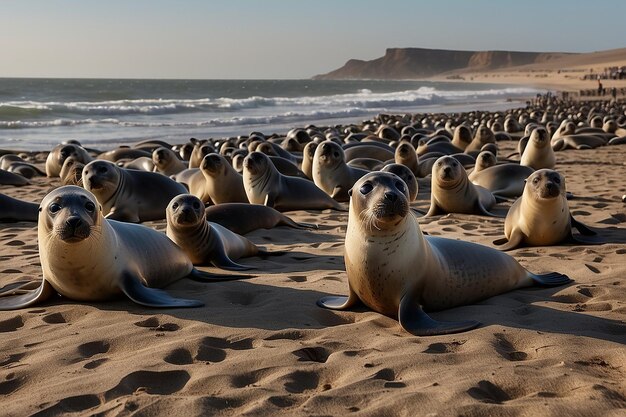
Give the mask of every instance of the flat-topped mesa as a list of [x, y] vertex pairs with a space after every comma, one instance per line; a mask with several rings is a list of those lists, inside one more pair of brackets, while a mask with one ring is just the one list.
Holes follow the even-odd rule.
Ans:
[[453, 71], [466, 70], [494, 70], [516, 66], [545, 62], [564, 57], [571, 54], [556, 52], [528, 52], [506, 51], [471, 51], [449, 50], [417, 48], [388, 48], [384, 56], [370, 61], [350, 59], [343, 67], [325, 74], [317, 75], [313, 79], [413, 79], [433, 76]]

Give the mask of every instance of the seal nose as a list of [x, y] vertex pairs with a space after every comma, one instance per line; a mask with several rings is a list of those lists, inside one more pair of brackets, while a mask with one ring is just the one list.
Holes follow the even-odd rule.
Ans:
[[67, 226], [73, 228], [71, 229], [76, 229], [80, 226], [82, 225], [83, 221], [80, 217], [74, 216], [71, 217], [66, 220], [66, 222]]
[[450, 174], [451, 172], [451, 167], [447, 166], [443, 168], [443, 170], [446, 175]]
[[554, 184], [552, 182], [548, 182], [546, 183], [546, 187], [548, 190], [552, 190], [554, 188]]
[[397, 200], [398, 196], [395, 192], [387, 191], [389, 192], [385, 192], [384, 197], [385, 199], [389, 201], [394, 202]]

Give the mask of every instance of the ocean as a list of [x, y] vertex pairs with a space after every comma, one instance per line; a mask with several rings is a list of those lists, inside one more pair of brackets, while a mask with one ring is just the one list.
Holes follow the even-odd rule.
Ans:
[[527, 87], [453, 82], [399, 81], [259, 80], [151, 80], [129, 79], [12, 79], [0, 79], [0, 148], [27, 150], [46, 150], [63, 141], [73, 139], [91, 147], [107, 149], [145, 139], [158, 139], [180, 144], [192, 137], [201, 138], [246, 135], [253, 131], [284, 133], [292, 127], [313, 124], [324, 126], [360, 121], [379, 113], [452, 112], [475, 110], [501, 110], [522, 105], [524, 99], [544, 91]]

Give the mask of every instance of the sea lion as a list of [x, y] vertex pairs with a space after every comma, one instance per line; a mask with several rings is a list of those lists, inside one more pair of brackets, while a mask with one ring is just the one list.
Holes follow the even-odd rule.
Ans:
[[185, 252], [194, 265], [205, 265], [212, 264], [217, 267], [232, 270], [243, 270], [252, 268], [233, 262], [241, 258], [268, 254], [246, 238], [235, 233], [217, 223], [207, 222], [203, 201], [188, 193], [174, 197], [167, 207], [167, 222], [166, 235]]
[[210, 201], [214, 204], [242, 202], [247, 204], [248, 200], [244, 187], [242, 175], [236, 172], [227, 160], [223, 156], [213, 153], [205, 156], [201, 162], [200, 169], [204, 180], [190, 183], [190, 193], [200, 198], [205, 203]]
[[399, 177], [404, 181], [407, 186], [408, 196], [409, 202], [413, 202], [417, 198], [418, 190], [418, 183], [416, 178], [412, 171], [406, 166], [402, 164], [392, 163], [394, 164], [389, 164], [383, 167], [380, 171], [385, 172], [393, 173]]
[[300, 222], [296, 222], [273, 208], [258, 204], [240, 203], [222, 203], [222, 204], [210, 206], [205, 208], [206, 220], [210, 222], [217, 223], [238, 234], [244, 235], [258, 229], [268, 229], [280, 226], [286, 226], [298, 229], [317, 229], [318, 225]]
[[502, 252], [479, 244], [423, 235], [416, 219], [409, 209], [405, 184], [394, 174], [375, 172], [362, 177], [352, 188], [344, 256], [349, 287], [349, 296], [326, 296], [318, 301], [318, 306], [338, 310], [344, 310], [361, 303], [382, 314], [398, 318], [400, 325], [411, 334], [421, 336], [462, 332], [479, 326], [478, 321], [440, 322], [433, 319], [424, 311], [437, 311], [473, 303], [512, 290], [537, 284], [553, 286], [566, 284], [571, 280], [565, 275], [554, 273], [539, 275], [531, 273], [525, 269], [512, 257]]
[[243, 174], [244, 186], [249, 202], [253, 204], [262, 204], [282, 211], [331, 208], [343, 211], [343, 207], [313, 183], [301, 178], [285, 176], [279, 173], [265, 154], [258, 152], [252, 152], [245, 157], [243, 165], [244, 169]]
[[538, 127], [532, 131], [532, 132], [522, 154], [521, 153], [520, 165], [525, 165], [537, 170], [545, 168], [549, 169], [553, 169], [556, 163], [556, 159], [553, 148], [550, 145], [550, 140], [547, 131], [542, 127]]
[[59, 144], [53, 148], [51, 152], [48, 154], [45, 165], [45, 170], [48, 177], [58, 177], [64, 162], [69, 156], [74, 156], [76, 160], [84, 164], [89, 164], [93, 159], [83, 147], [75, 144]]
[[337, 201], [344, 202], [349, 200], [348, 192], [357, 180], [369, 171], [346, 165], [344, 152], [340, 145], [330, 140], [326, 140], [318, 145], [314, 155], [312, 171], [313, 180], [316, 185]]
[[496, 200], [493, 194], [485, 188], [474, 184], [469, 181], [466, 171], [457, 160], [450, 156], [445, 156], [438, 159], [433, 166], [432, 171], [431, 194], [431, 203], [430, 208], [426, 216], [431, 216], [439, 214], [448, 213], [482, 214], [482, 215], [497, 216], [487, 211], [496, 204]]
[[17, 199], [0, 193], [0, 221], [4, 222], [11, 221], [27, 221], [36, 222], [38, 218], [38, 211], [39, 205], [37, 204]]
[[63, 185], [76, 185], [81, 187], [83, 186], [82, 179], [82, 172], [85, 165], [77, 160], [73, 157], [69, 157], [64, 161], [63, 166], [60, 173], [60, 177]]
[[186, 169], [188, 165], [178, 158], [176, 154], [173, 150], [163, 147], [159, 147], [152, 152], [152, 160], [158, 172], [162, 173], [168, 177], [179, 173]]
[[158, 173], [128, 170], [118, 167], [114, 163], [102, 160], [95, 160], [86, 165], [83, 170], [83, 186], [95, 195], [101, 205], [103, 214], [109, 219], [130, 222], [139, 222], [164, 219], [166, 207], [175, 195], [188, 193], [184, 186]]
[[26, 178], [20, 175], [12, 173], [8, 171], [0, 169], [0, 185], [4, 185], [23, 186], [31, 184], [31, 182]]
[[218, 276], [196, 270], [185, 253], [164, 234], [148, 227], [105, 219], [94, 195], [84, 189], [74, 186], [64, 186], [54, 190], [45, 197], [40, 205], [38, 223], [39, 254], [43, 273], [43, 281], [37, 289], [32, 290], [18, 289], [13, 291], [13, 296], [4, 295], [0, 299], [0, 310], [11, 310], [27, 307], [45, 300], [58, 293], [72, 300], [90, 302], [107, 300], [122, 294], [127, 295], [133, 302], [150, 307], [198, 307], [204, 305], [200, 301], [175, 298], [160, 289], [184, 277], [201, 280], [238, 278], [242, 276]]
[[510, 250], [524, 244], [530, 246], [545, 246], [554, 245], [564, 241], [569, 241], [588, 244], [597, 242], [578, 237], [572, 234], [572, 227], [578, 229], [581, 234], [588, 236], [597, 234], [586, 226], [574, 219], [569, 210], [566, 195], [565, 178], [557, 171], [546, 169], [541, 169], [531, 174], [526, 181], [522, 196], [513, 203], [506, 217], [504, 230], [505, 238], [494, 241], [494, 244], [505, 245], [500, 247], [501, 250]]
[[[473, 184], [481, 186], [491, 191], [494, 196], [509, 197], [519, 197], [524, 190], [526, 178], [534, 172], [533, 168], [527, 166], [510, 163], [486, 166], [486, 168], [475, 170], [467, 176]], [[495, 162], [495, 156], [487, 151], [482, 151], [478, 159], [483, 160], [482, 164], [486, 165], [491, 164], [491, 160]], [[477, 159], [477, 168], [480, 165]]]

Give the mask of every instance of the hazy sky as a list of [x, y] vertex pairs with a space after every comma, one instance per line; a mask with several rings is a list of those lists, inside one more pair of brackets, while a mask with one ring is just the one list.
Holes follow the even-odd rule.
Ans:
[[476, 50], [499, 49], [535, 51], [590, 51], [626, 47], [626, 1], [528, 0], [506, 1], [476, 0], [438, 1], [400, 0], [309, 0], [305, 1], [271, 0], [73, 0], [0, 0], [0, 77], [219, 78], [306, 78], [338, 68], [351, 58], [368, 60], [382, 56], [388, 47], [421, 47]]

